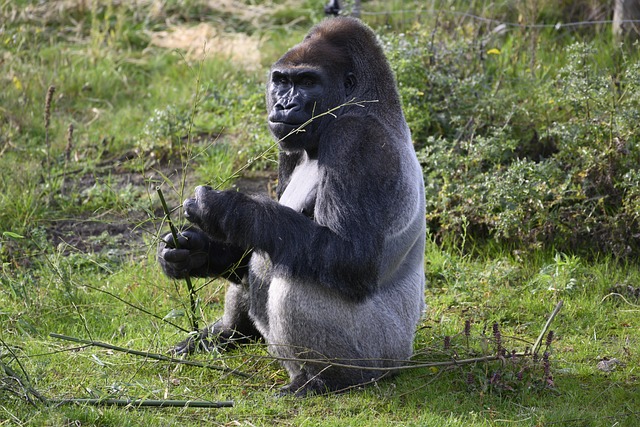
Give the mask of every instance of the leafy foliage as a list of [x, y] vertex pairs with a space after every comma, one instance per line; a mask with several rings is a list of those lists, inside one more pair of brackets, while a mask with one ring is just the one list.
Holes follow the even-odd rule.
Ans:
[[[470, 238], [477, 240], [490, 238], [524, 248], [553, 247], [563, 251], [608, 252], [620, 257], [637, 256], [640, 252], [639, 194], [637, 165], [640, 161], [639, 133], [640, 61], [638, 55], [596, 40], [572, 42], [566, 48], [564, 64], [530, 66], [534, 60], [545, 56], [544, 46], [526, 50], [514, 36], [486, 38], [481, 44], [461, 30], [460, 37], [433, 44], [433, 34], [419, 28], [407, 34], [388, 38], [388, 49], [397, 74], [407, 114], [423, 166], [427, 190], [428, 224], [436, 237], [448, 240], [461, 233], [463, 223]], [[601, 49], [613, 50], [613, 56], [602, 62]]]

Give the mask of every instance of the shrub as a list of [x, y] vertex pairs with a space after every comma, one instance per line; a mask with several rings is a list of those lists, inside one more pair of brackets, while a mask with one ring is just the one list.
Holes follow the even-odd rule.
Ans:
[[481, 43], [463, 31], [456, 40], [443, 40], [435, 34], [419, 28], [409, 33], [385, 39], [405, 105], [405, 110], [423, 166], [427, 196], [427, 222], [433, 234], [440, 239], [454, 240], [464, 232], [467, 238], [477, 242], [491, 238], [523, 248], [546, 246], [565, 251], [606, 251], [620, 257], [638, 255], [640, 249], [639, 228], [640, 186], [638, 135], [640, 88], [640, 62], [637, 57], [591, 41], [574, 42], [563, 48], [560, 42], [542, 38], [537, 48], [523, 47], [527, 40], [487, 39]]

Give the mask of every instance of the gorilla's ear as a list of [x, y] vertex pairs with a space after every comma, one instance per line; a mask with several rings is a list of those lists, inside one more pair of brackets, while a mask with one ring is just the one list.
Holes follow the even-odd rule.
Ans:
[[346, 97], [348, 97], [352, 94], [355, 89], [357, 82], [355, 74], [351, 72], [348, 72], [345, 76], [344, 82], [345, 92]]

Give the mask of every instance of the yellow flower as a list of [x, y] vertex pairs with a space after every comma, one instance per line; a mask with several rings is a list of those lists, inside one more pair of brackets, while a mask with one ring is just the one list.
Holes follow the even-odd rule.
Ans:
[[492, 55], [497, 55], [501, 54], [500, 50], [496, 48], [493, 48], [489, 50], [488, 49], [487, 54]]
[[15, 87], [19, 91], [23, 89], [23, 87], [21, 82], [15, 75], [12, 80]]

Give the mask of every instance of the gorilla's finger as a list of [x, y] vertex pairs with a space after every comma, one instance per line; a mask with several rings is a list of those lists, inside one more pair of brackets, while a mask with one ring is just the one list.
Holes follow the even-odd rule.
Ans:
[[177, 246], [172, 234], [170, 233], [164, 236], [161, 240], [165, 243], [166, 247], [174, 249], [178, 248], [183, 249], [199, 248], [204, 245], [202, 245], [200, 235], [199, 237], [197, 233], [189, 231], [182, 231], [177, 234]]
[[166, 261], [174, 264], [181, 263], [186, 263], [188, 267], [188, 265], [191, 252], [186, 249], [166, 249], [161, 252], [162, 258]]

